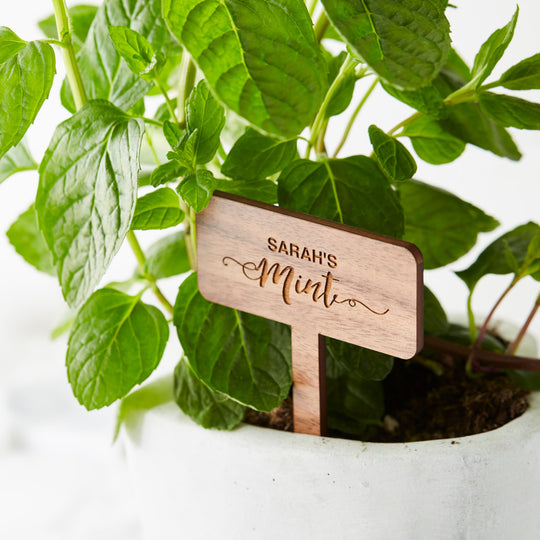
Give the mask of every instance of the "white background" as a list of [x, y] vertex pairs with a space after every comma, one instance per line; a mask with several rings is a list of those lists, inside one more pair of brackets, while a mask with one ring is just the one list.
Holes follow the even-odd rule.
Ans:
[[[3, 234], [17, 216], [27, 208], [35, 195], [37, 174], [21, 173], [0, 185], [0, 537], [14, 539], [137, 539], [140, 535], [128, 480], [121, 465], [120, 448], [111, 446], [115, 409], [88, 413], [77, 404], [67, 383], [64, 364], [65, 340], [49, 341], [49, 333], [67, 312], [55, 280], [32, 269], [14, 251]], [[501, 221], [500, 229], [481, 238], [481, 245], [471, 255], [452, 265], [453, 270], [466, 267], [482, 247], [503, 232], [529, 220], [540, 221], [540, 137], [539, 133], [511, 130], [524, 156], [518, 164], [472, 147], [456, 162], [445, 166], [434, 167], [419, 162], [417, 178], [450, 190], [477, 205]], [[449, 10], [455, 47], [470, 65], [478, 48], [493, 30], [506, 24], [514, 10], [514, 3], [506, 0], [454, 1], [460, 9]], [[375, 93], [358, 119], [356, 128], [342, 155], [370, 152], [366, 131], [371, 122], [387, 131], [411, 112], [406, 107], [385, 97], [382, 93]], [[540, 4], [537, 0], [523, 0], [515, 38], [492, 77], [496, 77], [519, 60], [540, 51], [538, 28]], [[35, 22], [50, 13], [52, 4], [43, 0], [19, 0], [0, 7], [0, 24], [9, 27], [25, 40], [42, 38]], [[58, 55], [56, 82], [52, 92], [29, 133], [29, 143], [35, 157], [40, 160], [56, 125], [67, 116], [56, 99], [63, 74], [62, 55]], [[447, 310], [453, 313], [464, 313], [466, 288], [449, 268], [426, 273], [426, 281], [441, 298]], [[520, 325], [532, 305], [540, 287], [531, 280], [521, 284], [502, 308], [503, 316]], [[507, 277], [485, 278], [479, 286], [474, 306], [479, 313], [487, 312], [508, 281]], [[127, 278], [135, 264], [131, 254], [123, 250], [114, 265], [109, 278]], [[167, 353], [164, 370], [171, 369], [179, 352], [173, 345]], [[345, 124], [340, 118], [329, 134], [339, 136]], [[172, 299], [177, 283], [170, 279], [164, 286]], [[527, 92], [523, 97], [540, 102], [539, 92]], [[533, 324], [533, 333], [540, 334], [540, 319]]]

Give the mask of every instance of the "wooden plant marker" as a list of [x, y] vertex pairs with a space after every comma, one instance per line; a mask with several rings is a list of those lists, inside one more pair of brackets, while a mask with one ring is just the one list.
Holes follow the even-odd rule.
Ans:
[[423, 345], [423, 261], [418, 248], [411, 244], [329, 221], [216, 191], [207, 208], [197, 215], [198, 281], [201, 294], [210, 301], [290, 325], [292, 330], [294, 432], [325, 435], [326, 417], [324, 335], [404, 359], [412, 357]]

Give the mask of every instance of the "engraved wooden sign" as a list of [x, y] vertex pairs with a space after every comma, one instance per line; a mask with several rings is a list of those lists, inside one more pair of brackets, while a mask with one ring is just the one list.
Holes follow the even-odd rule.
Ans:
[[411, 357], [422, 348], [423, 328], [423, 266], [421, 253], [414, 245], [340, 224], [223, 193], [216, 192], [207, 208], [197, 215], [198, 281], [201, 294], [209, 301], [291, 325], [292, 331], [293, 394], [294, 428], [297, 433], [324, 434], [326, 429], [324, 335], [404, 359]]

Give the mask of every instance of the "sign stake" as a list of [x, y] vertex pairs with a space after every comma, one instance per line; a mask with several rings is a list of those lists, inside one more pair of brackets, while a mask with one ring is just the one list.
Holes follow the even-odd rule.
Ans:
[[410, 358], [423, 347], [423, 263], [419, 250], [412, 244], [359, 229], [216, 191], [207, 208], [197, 215], [197, 231], [198, 283], [201, 294], [209, 301], [291, 325], [294, 432], [318, 435], [326, 434], [325, 336], [361, 346], [400, 358]]
[[326, 365], [325, 337], [314, 332], [312, 328], [303, 328], [291, 327], [293, 387], [293, 408], [294, 432], [318, 435], [326, 435], [326, 394], [325, 375]]

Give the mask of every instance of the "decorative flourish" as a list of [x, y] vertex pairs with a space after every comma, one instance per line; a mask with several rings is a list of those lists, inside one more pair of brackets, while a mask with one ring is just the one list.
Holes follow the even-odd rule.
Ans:
[[350, 298], [338, 301], [338, 294], [331, 294], [332, 283], [337, 280], [330, 271], [322, 275], [323, 280], [315, 282], [311, 279], [300, 276], [295, 277], [295, 269], [289, 265], [283, 267], [278, 263], [271, 264], [265, 257], [258, 264], [249, 260], [243, 263], [230, 256], [225, 256], [222, 260], [223, 265], [228, 266], [231, 261], [242, 268], [243, 274], [247, 279], [258, 282], [261, 288], [265, 287], [269, 279], [276, 285], [282, 280], [282, 296], [285, 303], [291, 305], [290, 293], [311, 295], [314, 302], [321, 300], [325, 307], [329, 308], [334, 304], [347, 304], [353, 308], [360, 305], [375, 315], [384, 317], [389, 311], [388, 307], [385, 311], [377, 311], [358, 299]]
[[390, 311], [388, 307], [385, 311], [381, 312], [376, 311], [367, 305], [363, 302], [359, 300], [351, 298], [348, 299], [342, 300], [341, 301], [335, 300], [336, 305], [337, 304], [341, 304], [348, 303], [349, 306], [354, 308], [358, 304], [362, 305], [365, 308], [371, 312], [376, 315], [380, 315], [381, 316], [386, 314]]

